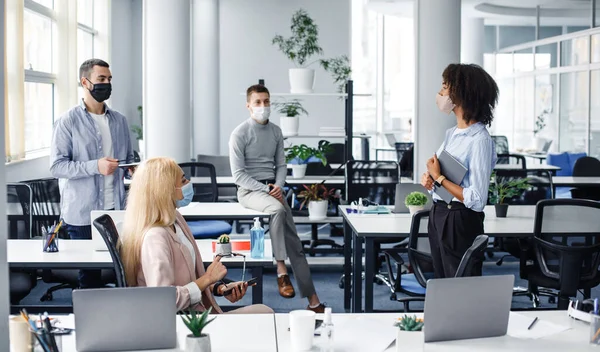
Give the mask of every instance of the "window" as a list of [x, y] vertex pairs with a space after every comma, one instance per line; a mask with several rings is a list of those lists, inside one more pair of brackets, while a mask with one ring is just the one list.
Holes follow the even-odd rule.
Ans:
[[[94, 0], [78, 0], [77, 17], [78, 24], [77, 35], [77, 60], [78, 66], [86, 60], [94, 57], [94, 38], [97, 32], [94, 28]], [[83, 99], [83, 88], [78, 86], [78, 100]], [[79, 75], [78, 68], [77, 66], [77, 75]]]
[[49, 131], [52, 131], [53, 99], [54, 84], [41, 83], [25, 82], [24, 104], [25, 126], [25, 151], [32, 152], [48, 148], [50, 145]]
[[38, 13], [25, 9], [24, 14], [24, 66], [26, 70], [46, 72], [53, 72], [52, 61], [52, 33], [54, 28], [52, 19]]

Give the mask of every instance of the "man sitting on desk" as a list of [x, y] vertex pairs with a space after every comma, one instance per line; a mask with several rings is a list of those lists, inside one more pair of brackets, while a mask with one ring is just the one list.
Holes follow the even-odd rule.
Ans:
[[291, 210], [284, 198], [282, 190], [287, 173], [287, 167], [284, 153], [283, 136], [280, 128], [269, 121], [270, 109], [270, 93], [264, 85], [253, 85], [247, 89], [247, 101], [246, 106], [250, 113], [250, 118], [243, 122], [232, 132], [229, 144], [230, 163], [233, 177], [238, 188], [238, 200], [244, 207], [271, 214], [270, 223], [270, 236], [277, 267], [279, 294], [285, 298], [295, 297], [295, 292], [287, 272], [285, 260], [288, 256], [302, 296], [308, 298], [309, 304], [308, 309], [320, 313], [324, 313], [324, 305], [319, 301], [300, 239], [297, 233]]

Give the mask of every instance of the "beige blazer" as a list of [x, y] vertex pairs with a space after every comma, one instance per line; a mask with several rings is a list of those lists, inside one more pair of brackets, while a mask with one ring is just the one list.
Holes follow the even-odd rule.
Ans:
[[[183, 286], [195, 280], [205, 274], [202, 258], [190, 229], [181, 215], [178, 211], [176, 221], [186, 236], [192, 243], [196, 257], [196, 264], [195, 268], [189, 250], [179, 240], [177, 236], [170, 227], [155, 227], [148, 230], [143, 236], [140, 263], [140, 269], [137, 276], [137, 285], [142, 287], [175, 286], [177, 290], [177, 297], [176, 302], [178, 310], [188, 309], [190, 305], [190, 298], [189, 291]], [[212, 313], [223, 313], [217, 304], [209, 287], [203, 291], [201, 303], [191, 307], [196, 310], [203, 311], [212, 306]]]

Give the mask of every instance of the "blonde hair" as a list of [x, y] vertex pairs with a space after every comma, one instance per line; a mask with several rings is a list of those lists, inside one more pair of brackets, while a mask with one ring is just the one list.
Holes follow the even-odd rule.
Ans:
[[181, 168], [173, 159], [161, 157], [150, 159], [140, 164], [135, 172], [131, 183], [127, 200], [123, 232], [121, 236], [120, 253], [123, 262], [126, 279], [128, 286], [137, 286], [137, 274], [139, 270], [142, 243], [145, 232], [154, 227], [167, 227], [173, 225], [176, 219], [176, 194], [177, 180], [182, 174]]

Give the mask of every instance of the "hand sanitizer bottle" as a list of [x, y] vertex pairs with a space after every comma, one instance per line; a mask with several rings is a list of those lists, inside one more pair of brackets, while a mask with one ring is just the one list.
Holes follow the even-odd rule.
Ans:
[[251, 229], [251, 258], [255, 258], [259, 259], [264, 257], [264, 230], [261, 226], [260, 221], [257, 216], [254, 220], [254, 225]]
[[334, 326], [332, 322], [332, 310], [330, 307], [326, 307], [324, 312], [325, 316], [321, 331], [321, 337], [323, 341], [323, 346], [322, 344], [321, 352], [335, 352], [334, 339]]

